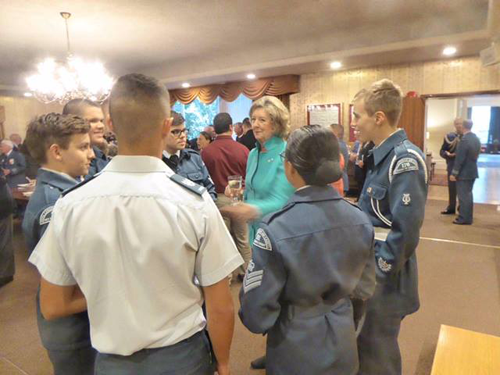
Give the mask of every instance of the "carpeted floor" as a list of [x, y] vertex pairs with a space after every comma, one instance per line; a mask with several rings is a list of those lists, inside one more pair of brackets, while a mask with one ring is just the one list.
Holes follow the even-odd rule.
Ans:
[[[404, 320], [400, 337], [405, 375], [428, 375], [430, 371], [439, 331], [440, 324], [446, 324], [500, 336], [500, 213], [496, 206], [476, 205], [474, 225], [469, 227], [451, 225], [452, 217], [438, 215], [443, 206], [443, 201], [429, 200], [426, 209], [426, 217], [418, 250], [420, 279], [421, 309]], [[51, 375], [50, 363], [39, 341], [34, 314], [34, 297], [37, 286], [37, 274], [26, 262], [26, 252], [22, 237], [17, 226], [15, 239], [16, 243], [17, 269], [15, 281], [0, 290], [0, 375]], [[265, 338], [250, 333], [237, 321], [232, 352], [232, 375], [255, 374], [264, 374], [264, 371], [249, 371], [249, 361], [264, 353]], [[236, 304], [240, 284], [233, 284], [232, 289]]]

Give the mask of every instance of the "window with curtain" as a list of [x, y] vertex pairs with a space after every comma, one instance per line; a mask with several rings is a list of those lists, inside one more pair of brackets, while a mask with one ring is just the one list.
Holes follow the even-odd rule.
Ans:
[[172, 109], [182, 115], [186, 121], [186, 127], [189, 132], [189, 139], [197, 138], [204, 127], [208, 126], [213, 124], [213, 119], [219, 112], [220, 98], [217, 98], [212, 104], [204, 104], [197, 98], [192, 103], [184, 105], [177, 101], [173, 106]]

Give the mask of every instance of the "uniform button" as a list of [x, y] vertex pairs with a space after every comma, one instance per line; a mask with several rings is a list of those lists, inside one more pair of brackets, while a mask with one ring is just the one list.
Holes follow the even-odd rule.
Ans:
[[372, 192], [372, 188], [370, 187], [368, 187], [367, 192], [370, 193]]

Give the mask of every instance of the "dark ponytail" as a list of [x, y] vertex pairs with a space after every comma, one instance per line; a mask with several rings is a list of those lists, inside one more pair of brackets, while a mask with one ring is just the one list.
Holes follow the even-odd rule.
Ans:
[[299, 128], [289, 136], [285, 157], [294, 167], [308, 185], [323, 186], [334, 182], [338, 180], [342, 177], [342, 170], [340, 167], [340, 153], [339, 144], [337, 138], [330, 129], [322, 127], [318, 125], [310, 125]]

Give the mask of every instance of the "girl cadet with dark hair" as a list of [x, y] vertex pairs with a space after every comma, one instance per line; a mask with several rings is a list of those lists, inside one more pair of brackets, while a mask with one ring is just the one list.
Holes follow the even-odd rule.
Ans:
[[293, 132], [288, 140], [286, 151], [282, 155], [287, 179], [297, 190], [282, 209], [263, 218], [253, 243], [253, 257], [248, 267], [240, 294], [241, 308], [239, 314], [244, 325], [252, 332], [267, 334], [266, 373], [271, 375], [282, 374], [310, 374], [314, 375], [333, 374], [356, 374], [358, 367], [356, 337], [351, 298], [366, 300], [371, 296], [375, 287], [375, 271], [373, 248], [374, 232], [371, 223], [362, 211], [341, 197], [337, 191], [329, 185], [343, 176], [339, 163], [339, 146], [337, 138], [329, 129], [316, 125], [301, 127]]

